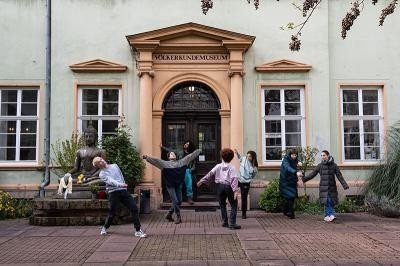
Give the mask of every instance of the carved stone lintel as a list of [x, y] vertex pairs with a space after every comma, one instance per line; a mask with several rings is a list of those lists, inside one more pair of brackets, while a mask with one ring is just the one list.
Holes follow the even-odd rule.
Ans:
[[141, 77], [146, 74], [150, 76], [152, 79], [154, 76], [154, 71], [152, 70], [139, 70], [138, 72], [138, 76]]
[[235, 75], [240, 75], [242, 78], [245, 74], [246, 73], [242, 70], [228, 70], [228, 75], [229, 77], [233, 77]]

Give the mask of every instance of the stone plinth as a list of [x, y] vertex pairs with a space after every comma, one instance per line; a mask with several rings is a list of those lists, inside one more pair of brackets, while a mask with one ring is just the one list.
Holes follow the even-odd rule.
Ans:
[[[102, 224], [107, 216], [109, 208], [108, 207], [108, 200], [98, 199], [66, 199], [68, 200], [52, 198], [38, 198], [34, 200], [34, 209], [32, 217], [30, 219], [30, 224], [35, 225], [45, 225], [43, 226], [61, 225], [65, 226], [70, 225], [97, 225]], [[127, 208], [121, 205], [120, 205], [115, 218], [114, 223], [119, 223], [130, 220], [130, 214]], [[135, 194], [134, 198], [137, 202], [137, 197]]]

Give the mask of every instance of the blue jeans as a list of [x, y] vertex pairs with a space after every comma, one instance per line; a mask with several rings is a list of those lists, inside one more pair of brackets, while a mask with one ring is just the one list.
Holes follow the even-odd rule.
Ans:
[[334, 215], [334, 200], [333, 202], [332, 198], [328, 197], [325, 205], [325, 217], [327, 216]]
[[191, 169], [187, 168], [185, 174], [185, 180], [184, 180], [186, 188], [186, 196], [189, 198], [193, 198], [192, 181]]
[[171, 215], [174, 211], [177, 216], [180, 216], [180, 208], [182, 201], [182, 187], [181, 185], [178, 187], [169, 187], [167, 186], [166, 188], [168, 192], [172, 202], [172, 206], [169, 211], [169, 212]]

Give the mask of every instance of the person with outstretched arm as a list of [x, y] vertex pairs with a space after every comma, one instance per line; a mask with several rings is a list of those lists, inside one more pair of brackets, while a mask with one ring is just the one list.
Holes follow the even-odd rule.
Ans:
[[172, 215], [175, 211], [176, 217], [175, 224], [179, 224], [182, 222], [180, 210], [180, 206], [182, 202], [182, 186], [184, 182], [187, 165], [196, 158], [202, 152], [198, 149], [181, 159], [176, 161], [176, 154], [173, 152], [169, 152], [167, 156], [169, 160], [167, 161], [157, 158], [145, 155], [143, 157], [146, 161], [158, 168], [162, 171], [162, 175], [165, 181], [166, 188], [172, 201], [172, 207], [168, 212], [165, 218], [169, 221], [174, 221]]

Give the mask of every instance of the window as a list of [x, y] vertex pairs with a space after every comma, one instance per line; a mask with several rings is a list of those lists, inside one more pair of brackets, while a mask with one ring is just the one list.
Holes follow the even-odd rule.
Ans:
[[118, 128], [119, 121], [121, 117], [121, 92], [119, 87], [79, 87], [79, 91], [78, 125], [78, 130], [83, 133], [88, 126], [91, 119], [93, 126], [98, 132], [99, 139], [103, 136], [115, 134], [115, 129]]
[[32, 162], [37, 161], [37, 146], [38, 126], [38, 89], [31, 87], [22, 88], [10, 87], [5, 88], [0, 88], [0, 162]]
[[263, 114], [262, 119], [263, 145], [263, 161], [281, 161], [282, 157], [282, 151], [287, 149], [305, 145], [304, 88], [305, 87], [269, 87], [262, 90], [262, 110]]
[[381, 159], [383, 151], [382, 147], [383, 141], [383, 120], [382, 89], [377, 87], [361, 88], [353, 88], [349, 87], [341, 89], [342, 109], [342, 129], [343, 157], [344, 161], [357, 161], [361, 160], [374, 161]]

